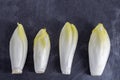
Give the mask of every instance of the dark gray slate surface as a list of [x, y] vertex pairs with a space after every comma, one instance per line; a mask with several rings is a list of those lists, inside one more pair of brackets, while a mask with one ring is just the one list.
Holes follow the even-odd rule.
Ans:
[[[120, 0], [0, 0], [0, 80], [120, 80]], [[111, 41], [111, 50], [109, 59], [104, 71], [103, 75], [99, 77], [94, 77], [90, 76], [89, 68], [88, 55], [88, 43], [91, 32], [91, 30], [100, 22], [102, 22], [106, 28], [109, 34]], [[61, 29], [66, 21], [68, 21], [76, 25], [77, 28], [79, 32], [79, 39], [78, 44], [75, 55], [72, 68], [72, 72], [70, 76], [66, 76], [61, 74], [59, 60], [58, 42], [59, 36]], [[19, 22], [23, 24], [29, 41], [29, 46], [27, 60], [25, 65], [24, 70], [22, 75], [11, 75], [11, 68], [9, 54], [9, 41], [12, 34], [17, 25], [15, 23]], [[47, 30], [50, 35], [52, 46], [51, 52], [47, 69], [45, 73], [46, 74], [37, 74], [34, 72], [33, 61], [33, 40], [36, 34], [44, 25], [47, 29]]]

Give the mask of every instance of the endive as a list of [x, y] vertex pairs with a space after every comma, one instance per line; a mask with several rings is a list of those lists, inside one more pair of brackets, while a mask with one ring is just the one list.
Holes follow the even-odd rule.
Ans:
[[93, 29], [90, 39], [89, 44], [89, 62], [91, 75], [95, 76], [99, 76], [102, 75], [103, 72], [107, 61], [109, 56], [110, 50], [110, 40], [107, 32], [103, 25], [104, 24], [99, 23], [96, 27], [97, 28]]
[[61, 31], [60, 35], [59, 44], [59, 48], [60, 62], [61, 70], [63, 74], [69, 75], [71, 72], [72, 63], [75, 51], [78, 39], [78, 32], [74, 24], [72, 24], [68, 22], [66, 22], [66, 23]]
[[18, 74], [22, 73], [23, 68], [26, 60], [27, 53], [28, 43], [24, 29], [22, 24], [17, 23], [17, 25], [18, 25], [13, 34], [10, 40], [10, 47], [9, 45], [10, 49], [10, 57], [12, 69], [12, 73], [14, 74]]
[[34, 57], [33, 55], [34, 60], [34, 64], [35, 72], [38, 73], [44, 73], [46, 69], [47, 65], [50, 52], [50, 47], [51, 47], [50, 43], [50, 39], [48, 33], [47, 34], [46, 29], [41, 29], [36, 36], [34, 40]]

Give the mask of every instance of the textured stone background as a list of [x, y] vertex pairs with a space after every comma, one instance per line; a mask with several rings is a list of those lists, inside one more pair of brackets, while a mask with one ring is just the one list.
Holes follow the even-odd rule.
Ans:
[[[0, 80], [120, 80], [120, 1], [118, 0], [0, 0]], [[106, 28], [110, 37], [111, 41], [111, 50], [109, 58], [103, 74], [102, 76], [98, 77], [94, 77], [90, 76], [88, 58], [88, 43], [91, 32], [91, 30], [100, 22], [102, 22]], [[61, 74], [59, 60], [58, 42], [59, 36], [61, 29], [66, 21], [68, 21], [76, 25], [77, 28], [79, 32], [79, 39], [78, 44], [74, 58], [72, 69], [72, 72], [70, 76], [66, 76]], [[23, 74], [19, 75], [11, 75], [11, 68], [9, 54], [9, 41], [12, 34], [17, 25], [15, 24], [19, 22], [23, 24], [29, 41], [29, 46], [27, 60], [24, 69]], [[45, 74], [37, 74], [34, 72], [33, 61], [33, 40], [37, 32], [45, 26], [47, 30], [50, 35], [52, 46], [51, 52], [48, 65]]]

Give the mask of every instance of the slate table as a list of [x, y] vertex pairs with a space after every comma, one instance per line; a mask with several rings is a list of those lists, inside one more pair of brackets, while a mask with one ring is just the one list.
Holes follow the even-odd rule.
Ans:
[[[120, 0], [0, 0], [0, 80], [120, 80]], [[109, 34], [111, 42], [111, 49], [109, 58], [106, 66], [102, 76], [98, 77], [96, 77], [90, 76], [89, 66], [88, 55], [88, 43], [92, 29], [100, 22], [103, 23]], [[79, 39], [72, 66], [72, 71], [71, 75], [67, 76], [61, 74], [59, 59], [59, 44], [58, 44], [60, 32], [62, 28], [66, 21], [68, 21], [76, 25], [77, 28], [79, 32]], [[19, 75], [12, 75], [11, 72], [11, 68], [9, 54], [9, 41], [13, 32], [17, 25], [17, 21], [23, 24], [26, 32], [29, 43], [28, 54], [25, 66], [23, 72], [23, 74]], [[43, 74], [37, 74], [34, 72], [33, 57], [33, 40], [35, 36], [40, 29], [45, 27], [46, 28], [50, 36], [52, 46], [49, 60], [46, 72]]]

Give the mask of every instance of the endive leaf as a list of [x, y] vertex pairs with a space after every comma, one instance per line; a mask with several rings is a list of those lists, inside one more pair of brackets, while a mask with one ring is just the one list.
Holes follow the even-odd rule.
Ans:
[[18, 25], [13, 34], [10, 40], [10, 57], [12, 69], [12, 73], [14, 74], [18, 74], [22, 73], [23, 68], [26, 60], [27, 53], [28, 43], [24, 29], [22, 25], [22, 24], [17, 23]]
[[44, 73], [46, 69], [47, 65], [50, 52], [50, 46], [51, 48], [50, 43], [50, 41], [48, 33], [47, 34], [46, 29], [41, 29], [36, 36], [34, 40], [34, 64], [35, 72], [38, 73]]
[[20, 39], [24, 41], [26, 38], [25, 32], [22, 24], [17, 23], [18, 27], [17, 31], [18, 29], [18, 34], [20, 38]]
[[75, 25], [72, 24], [68, 22], [66, 22], [66, 23], [61, 31], [60, 35], [59, 44], [59, 50], [60, 60], [61, 70], [63, 74], [70, 74], [71, 72], [72, 63], [75, 51], [78, 39], [78, 32], [75, 26]]
[[34, 45], [36, 45], [38, 41], [39, 42], [41, 43], [41, 46], [45, 47], [46, 45], [45, 37], [48, 36], [47, 31], [46, 33], [46, 29], [41, 29], [41, 31], [39, 31], [39, 32], [36, 36], [34, 40]]
[[107, 32], [103, 25], [104, 24], [99, 23], [96, 27], [97, 28], [93, 29], [90, 39], [89, 44], [89, 62], [91, 75], [95, 76], [99, 76], [102, 75], [103, 72], [107, 61], [109, 56], [110, 50], [110, 40]]

